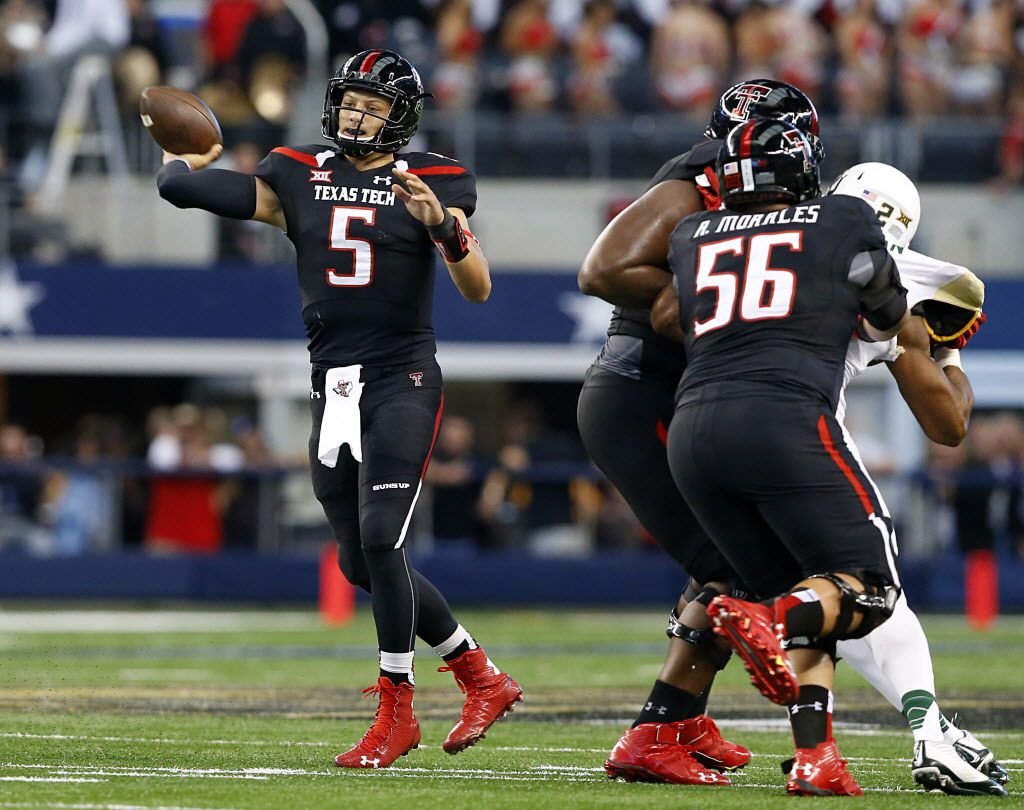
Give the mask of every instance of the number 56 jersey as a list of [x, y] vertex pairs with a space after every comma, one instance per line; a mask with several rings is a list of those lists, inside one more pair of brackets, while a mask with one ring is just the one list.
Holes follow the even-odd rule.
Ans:
[[729, 383], [704, 389], [705, 399], [718, 390], [725, 396], [788, 394], [814, 398], [835, 412], [842, 387], [845, 355], [863, 309], [861, 300], [865, 287], [879, 284], [886, 273], [885, 284], [902, 293], [899, 278], [886, 260], [884, 236], [869, 204], [854, 197], [829, 196], [771, 212], [750, 214], [727, 210], [697, 213], [680, 221], [670, 238], [669, 262], [675, 276], [688, 361], [676, 397], [712, 383]]
[[395, 163], [360, 172], [336, 150], [324, 145], [275, 148], [259, 165], [255, 174], [272, 188], [282, 205], [289, 237], [296, 249], [303, 318], [309, 340], [310, 360], [315, 365], [330, 367], [356, 364], [386, 366], [417, 362], [434, 356], [435, 348], [432, 324], [432, 299], [437, 254], [424, 225], [413, 217], [391, 188], [397, 181], [391, 170], [397, 166], [423, 178], [445, 207], [460, 208], [470, 217], [476, 208], [476, 177], [458, 162], [439, 155], [414, 152], [395, 154]]

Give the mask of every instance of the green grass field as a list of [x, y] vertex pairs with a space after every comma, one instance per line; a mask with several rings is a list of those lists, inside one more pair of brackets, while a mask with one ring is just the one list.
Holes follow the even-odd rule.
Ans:
[[[792, 753], [784, 712], [759, 698], [735, 661], [717, 683], [711, 706], [727, 737], [750, 746], [756, 756], [731, 789], [609, 783], [601, 768], [605, 755], [634, 714], [657, 671], [665, 648], [662, 615], [651, 612], [590, 612], [558, 609], [523, 612], [462, 612], [460, 618], [501, 666], [517, 676], [528, 699], [478, 746], [452, 758], [439, 745], [458, 714], [462, 696], [427, 648], [419, 653], [416, 704], [424, 735], [422, 747], [388, 771], [347, 773], [332, 767], [332, 757], [363, 735], [375, 706], [359, 694], [376, 676], [372, 623], [366, 610], [347, 628], [325, 629], [313, 613], [286, 611], [241, 612], [141, 611], [117, 612], [3, 611], [0, 620], [0, 807], [130, 808], [325, 808], [596, 807], [705, 806], [724, 799], [744, 808], [765, 808], [795, 801], [784, 796], [778, 762]], [[958, 710], [1012, 771], [1010, 805], [1024, 805], [1024, 618], [1004, 618], [990, 634], [970, 634], [958, 618], [928, 618], [925, 623], [932, 645], [941, 703], [947, 714]], [[926, 795], [914, 789], [908, 765], [912, 742], [898, 715], [851, 672], [841, 670], [837, 698], [837, 737], [872, 807], [994, 801]]]

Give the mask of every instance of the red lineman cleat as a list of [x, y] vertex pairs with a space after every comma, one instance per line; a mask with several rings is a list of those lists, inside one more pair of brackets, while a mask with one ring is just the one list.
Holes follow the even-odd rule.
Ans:
[[706, 715], [700, 715], [674, 724], [678, 727], [678, 741], [691, 749], [692, 756], [699, 762], [707, 767], [722, 771], [739, 769], [748, 764], [751, 758], [751, 752], [746, 748], [728, 741], [722, 737], [715, 722]]
[[629, 783], [635, 781], [694, 785], [731, 785], [731, 780], [727, 776], [706, 767], [694, 756], [694, 750], [688, 745], [680, 744], [680, 723], [645, 723], [626, 731], [616, 744], [604, 766], [609, 779], [622, 778]]
[[756, 688], [771, 701], [780, 705], [789, 705], [796, 701], [799, 688], [795, 672], [782, 645], [781, 625], [776, 624], [772, 609], [764, 605], [720, 595], [710, 602], [707, 612], [713, 623], [715, 633], [727, 639], [740, 657]]
[[466, 699], [459, 719], [442, 744], [442, 748], [449, 754], [455, 754], [473, 745], [485, 736], [486, 731], [499, 719], [511, 712], [515, 703], [522, 700], [523, 692], [518, 683], [510, 676], [499, 671], [490, 661], [482, 648], [477, 647], [466, 652], [439, 669], [440, 672], [451, 671]]
[[841, 757], [836, 741], [832, 739], [824, 742], [812, 749], [798, 748], [795, 757], [786, 787], [787, 792], [791, 795], [802, 796], [856, 796], [863, 795], [863, 791], [846, 768], [846, 760]]
[[387, 677], [380, 677], [376, 685], [363, 690], [364, 694], [376, 693], [379, 697], [379, 703], [373, 724], [358, 744], [347, 752], [336, 757], [335, 763], [338, 767], [351, 768], [387, 768], [401, 756], [418, 747], [421, 737], [419, 725], [413, 713], [413, 686], [409, 683], [394, 684]]

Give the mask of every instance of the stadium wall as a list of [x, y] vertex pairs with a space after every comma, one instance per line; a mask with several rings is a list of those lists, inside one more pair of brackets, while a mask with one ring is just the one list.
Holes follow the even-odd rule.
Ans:
[[[574, 272], [608, 218], [609, 211], [643, 193], [644, 181], [601, 181], [555, 180], [509, 181], [482, 179], [479, 184], [479, 213], [473, 217], [473, 230], [485, 245], [490, 261], [499, 274], [504, 269]], [[151, 178], [127, 178], [116, 194], [110, 194], [109, 180], [87, 177], [74, 179], [61, 203], [65, 207], [68, 236], [74, 246], [96, 250], [105, 260], [116, 263], [161, 263], [204, 266], [217, 263], [217, 219], [199, 210], [178, 210], [158, 198]], [[980, 187], [960, 185], [921, 185], [923, 218], [914, 248], [976, 270], [985, 277], [1021, 274], [1020, 257], [1024, 252], [1024, 232], [1017, 225], [1024, 220], [1024, 193], [995, 193]], [[74, 211], [90, 211], [90, 217], [70, 216]]]
[[[21, 600], [50, 599], [87, 600], [180, 600], [213, 603], [239, 602], [316, 604], [319, 560], [310, 557], [261, 555], [235, 552], [209, 556], [160, 557], [136, 553], [109, 554], [45, 559], [11, 555], [0, 556], [0, 598]], [[511, 552], [467, 556], [441, 553], [414, 557], [414, 565], [454, 603], [468, 605], [510, 605], [563, 604], [605, 606], [646, 604], [662, 606], [675, 602], [684, 582], [681, 570], [657, 553], [599, 553], [584, 559], [547, 559]], [[958, 611], [963, 605], [963, 563], [958, 554], [948, 554], [934, 560], [905, 564], [900, 571], [904, 587], [915, 610]], [[1000, 600], [1003, 612], [1024, 612], [1024, 562], [1006, 555], [999, 560]]]

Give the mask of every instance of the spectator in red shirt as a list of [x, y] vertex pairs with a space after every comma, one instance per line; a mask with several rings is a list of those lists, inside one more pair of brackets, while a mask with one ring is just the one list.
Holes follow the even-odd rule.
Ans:
[[[212, 78], [223, 78], [225, 73], [230, 72], [248, 23], [258, 13], [260, 6], [258, 0], [211, 0], [208, 14], [204, 28], [206, 57], [209, 73]], [[236, 81], [241, 77], [232, 76]]]

